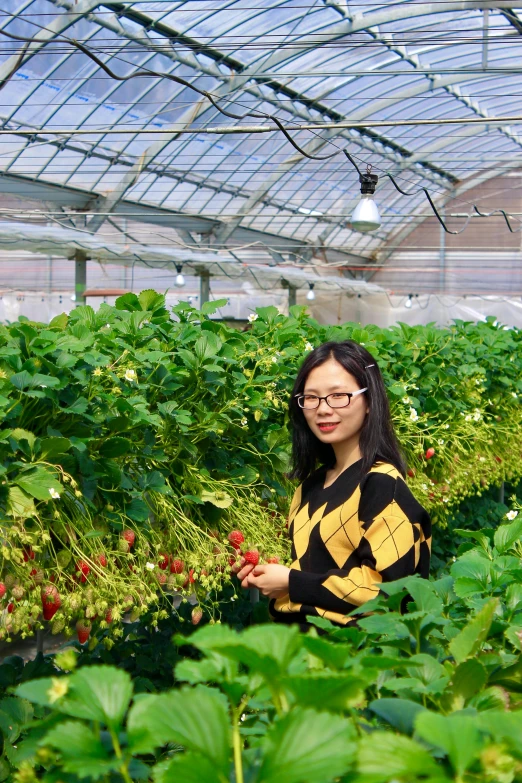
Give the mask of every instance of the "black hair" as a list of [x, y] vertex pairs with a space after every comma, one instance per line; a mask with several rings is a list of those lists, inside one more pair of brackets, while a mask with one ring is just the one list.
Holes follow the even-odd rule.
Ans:
[[303, 481], [312, 474], [318, 465], [330, 468], [335, 464], [335, 454], [332, 446], [319, 440], [309, 426], [295, 396], [303, 392], [306, 380], [310, 372], [331, 358], [335, 360], [357, 380], [360, 388], [368, 387], [364, 394], [369, 410], [360, 433], [359, 445], [362, 457], [360, 472], [362, 476], [368, 472], [376, 461], [381, 460], [393, 464], [404, 478], [406, 473], [406, 463], [395, 434], [391, 420], [389, 404], [384, 382], [376, 360], [363, 346], [351, 340], [341, 342], [331, 341], [320, 345], [307, 356], [300, 368], [292, 390], [289, 409], [292, 432], [292, 469], [288, 474], [288, 478]]

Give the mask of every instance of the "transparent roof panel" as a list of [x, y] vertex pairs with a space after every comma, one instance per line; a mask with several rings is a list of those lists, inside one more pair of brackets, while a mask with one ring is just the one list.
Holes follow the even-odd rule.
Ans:
[[[521, 125], [495, 124], [490, 119], [522, 115], [522, 67], [518, 68], [522, 38], [522, 7], [491, 2], [488, 13], [454, 2], [345, 2], [338, 0], [210, 0], [110, 3], [82, 0], [77, 5], [64, 0], [5, 0], [0, 16], [0, 31], [36, 39], [24, 56], [21, 43], [0, 34], [0, 76], [5, 79], [0, 114], [3, 131], [31, 131], [31, 135], [0, 136], [0, 173], [89, 192], [107, 206], [107, 214], [123, 201], [211, 220], [212, 236], [202, 238], [206, 248], [235, 242], [242, 228], [266, 234], [267, 248], [275, 237], [303, 244], [304, 249], [358, 253], [364, 258], [387, 244], [408, 221], [430, 214], [421, 186], [442, 202], [479, 174], [487, 178], [512, 165], [522, 148]], [[359, 197], [358, 175], [341, 151], [346, 147], [364, 171], [367, 164], [382, 178], [376, 191], [384, 222], [380, 230], [369, 237], [350, 230], [349, 217]], [[216, 128], [267, 125], [270, 114], [290, 128], [293, 142], [314, 158], [339, 153], [330, 160], [308, 159], [281, 132], [208, 133]], [[362, 128], [302, 129], [302, 125], [347, 121], [369, 123]], [[71, 44], [75, 38], [121, 79], [113, 78], [94, 60]], [[389, 171], [405, 190], [417, 189], [414, 196], [401, 196], [383, 176]], [[225, 116], [203, 95], [177, 79], [210, 93], [221, 108], [241, 118]], [[433, 124], [403, 125], [408, 120], [432, 120]], [[459, 120], [484, 120], [482, 124], [450, 123]], [[121, 81], [139, 69], [143, 76]]]

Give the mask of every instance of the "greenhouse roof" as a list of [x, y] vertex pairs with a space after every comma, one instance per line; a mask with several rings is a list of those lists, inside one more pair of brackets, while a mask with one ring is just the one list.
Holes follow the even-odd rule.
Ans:
[[[395, 244], [431, 212], [421, 187], [428, 188], [436, 204], [457, 198], [463, 212], [473, 211], [465, 196], [472, 187], [520, 164], [522, 137], [517, 124], [495, 123], [491, 118], [520, 116], [522, 7], [506, 2], [350, 2], [346, 0], [212, 0], [101, 3], [91, 0], [7, 0], [0, 14], [0, 31], [34, 40], [30, 43], [0, 35], [0, 78], [10, 77], [2, 89], [0, 160], [3, 191], [46, 203], [46, 215], [68, 227], [78, 225], [70, 215], [78, 209], [85, 215], [82, 230], [96, 233], [110, 216], [173, 226], [186, 244], [208, 250], [233, 249], [238, 257], [252, 246], [262, 247], [276, 263], [291, 257], [349, 266], [376, 256]], [[401, 188], [416, 194], [404, 197], [381, 175], [376, 197], [383, 217], [381, 229], [369, 235], [351, 231], [348, 220], [359, 197], [358, 174], [341, 150], [347, 149], [363, 169], [369, 163], [377, 174], [392, 173]], [[326, 160], [312, 160], [302, 155], [279, 129], [268, 132], [229, 132], [240, 126], [274, 125], [266, 116], [276, 116], [301, 150], [313, 156], [340, 154]], [[156, 73], [123, 81], [114, 78], [72, 43], [78, 41], [120, 78], [138, 70]], [[203, 95], [160, 74], [170, 74], [210, 93], [221, 108], [243, 118], [226, 117]], [[433, 120], [433, 124], [405, 125], [397, 121]], [[305, 129], [300, 126], [324, 123], [338, 127]]]

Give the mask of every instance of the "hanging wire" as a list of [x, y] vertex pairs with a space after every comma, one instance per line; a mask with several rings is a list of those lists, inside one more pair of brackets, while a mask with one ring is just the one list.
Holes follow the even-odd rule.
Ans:
[[[363, 175], [353, 156], [344, 148], [327, 155], [314, 155], [307, 152], [296, 142], [278, 117], [258, 110], [248, 111], [241, 115], [232, 112], [220, 106], [217, 99], [210, 92], [197, 87], [187, 80], [175, 75], [150, 69], [141, 69], [125, 76], [121, 76], [115, 73], [83, 43], [63, 35], [56, 36], [55, 40], [63, 40], [84, 54], [113, 79], [122, 82], [135, 78], [146, 77], [154, 77], [167, 79], [190, 89], [208, 100], [215, 109], [228, 118], [242, 120], [246, 117], [271, 120], [283, 134], [289, 143], [304, 157], [311, 160], [324, 161], [328, 160], [343, 152], [349, 161], [355, 168], [361, 179]], [[408, 192], [401, 188], [394, 177], [390, 172], [384, 172], [381, 176], [388, 177], [398, 192], [402, 195], [410, 197], [423, 191], [434, 214], [445, 232], [454, 235], [462, 234], [468, 225], [472, 215], [467, 215], [466, 222], [460, 230], [450, 230], [440, 214], [428, 189], [422, 186], [415, 191]], [[25, 44], [16, 62], [6, 76], [0, 83], [0, 91], [4, 87], [20, 67], [29, 48], [34, 39], [16, 35], [0, 28], [0, 34]], [[507, 212], [501, 208], [489, 213], [482, 213], [474, 203], [473, 206], [475, 213], [481, 217], [489, 217], [496, 214], [502, 214], [510, 233], [517, 233], [522, 230], [522, 225], [517, 229], [512, 229]], [[332, 143], [327, 138], [324, 143]]]

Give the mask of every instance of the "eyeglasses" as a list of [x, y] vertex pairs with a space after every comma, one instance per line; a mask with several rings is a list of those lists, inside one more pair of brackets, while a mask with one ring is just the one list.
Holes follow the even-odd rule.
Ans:
[[325, 400], [328, 405], [333, 408], [341, 408], [349, 406], [352, 398], [368, 390], [366, 386], [365, 388], [349, 393], [343, 393], [335, 392], [323, 397], [312, 395], [299, 394], [295, 396], [300, 408], [308, 410], [316, 409], [319, 407], [321, 400]]

